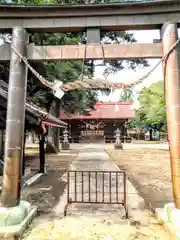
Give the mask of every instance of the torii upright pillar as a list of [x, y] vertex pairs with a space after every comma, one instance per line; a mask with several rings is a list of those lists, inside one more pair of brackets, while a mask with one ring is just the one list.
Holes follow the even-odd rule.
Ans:
[[[173, 197], [174, 203], [165, 205], [165, 221], [168, 221], [174, 224], [179, 224], [180, 220], [180, 56], [178, 52], [179, 48], [177, 45], [169, 54], [166, 60], [163, 64], [165, 87], [166, 112], [167, 117], [168, 139], [170, 154], [171, 175], [172, 181], [172, 185]], [[161, 35], [163, 46], [163, 50], [165, 56], [174, 44], [178, 41], [178, 33], [177, 24], [169, 22], [164, 24], [161, 30]]]
[[[21, 231], [26, 223], [26, 219], [28, 220], [34, 215], [31, 213], [35, 212], [35, 209], [31, 207], [30, 203], [24, 201], [20, 201], [21, 183], [21, 168], [23, 153], [24, 136], [25, 114], [26, 93], [27, 77], [27, 68], [23, 61], [22, 62], [17, 53], [12, 49], [11, 55], [8, 94], [7, 114], [6, 121], [6, 129], [5, 152], [5, 163], [3, 177], [3, 185], [1, 197], [0, 216], [0, 235], [9, 233], [9, 229], [11, 229], [11, 234], [14, 235]], [[14, 27], [12, 34], [12, 45], [21, 55], [25, 56], [26, 52], [26, 44], [28, 36], [26, 30], [21, 27]]]
[[[23, 152], [24, 135], [25, 115], [26, 91], [27, 79], [27, 69], [23, 61], [19, 57], [16, 52], [12, 49], [10, 65], [10, 73], [9, 80], [8, 97], [6, 127], [5, 153], [5, 162], [3, 180], [3, 186], [1, 198], [1, 204], [6, 207], [11, 207], [15, 206], [19, 204], [20, 192], [20, 187], [21, 167]], [[26, 52], [27, 32], [21, 27], [15, 27], [13, 30], [12, 42], [12, 46], [19, 52], [24, 56]]]

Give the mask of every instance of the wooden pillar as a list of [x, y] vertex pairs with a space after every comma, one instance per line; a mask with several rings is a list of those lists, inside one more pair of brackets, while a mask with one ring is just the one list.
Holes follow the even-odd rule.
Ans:
[[[15, 206], [19, 204], [20, 196], [20, 187], [21, 165], [23, 149], [24, 136], [25, 114], [26, 93], [27, 77], [27, 69], [23, 61], [21, 61], [18, 55], [12, 50], [11, 54], [10, 67], [10, 71], [8, 93], [7, 113], [6, 124], [6, 129], [5, 152], [5, 161], [3, 179], [3, 185], [1, 197], [1, 202], [2, 206], [7, 207], [11, 207]], [[21, 55], [25, 56], [26, 52], [27, 32], [21, 27], [14, 27], [12, 34], [12, 45]]]
[[[55, 128], [54, 129], [54, 144], [58, 152], [60, 151], [60, 129], [61, 128], [57, 127]], [[60, 114], [60, 99], [56, 99], [55, 102], [55, 115], [59, 120]]]
[[[171, 171], [173, 195], [175, 206], [180, 209], [180, 69], [178, 49], [177, 46], [169, 55], [166, 61], [163, 66], [164, 72], [165, 88], [166, 110], [167, 120], [168, 134], [168, 138], [170, 154]], [[167, 23], [162, 26], [161, 34], [163, 43], [163, 47], [164, 55], [167, 53], [172, 46], [177, 41], [178, 37], [177, 24], [175, 23]]]
[[[52, 127], [52, 144], [55, 148], [56, 152], [59, 152], [60, 150], [60, 129], [57, 127]], [[51, 111], [50, 113], [54, 116], [58, 118], [60, 117], [60, 99], [55, 99], [52, 104]]]
[[41, 173], [45, 173], [45, 150], [44, 145], [45, 141], [45, 137], [43, 133], [41, 133], [39, 143], [39, 151], [40, 165], [40, 171]]

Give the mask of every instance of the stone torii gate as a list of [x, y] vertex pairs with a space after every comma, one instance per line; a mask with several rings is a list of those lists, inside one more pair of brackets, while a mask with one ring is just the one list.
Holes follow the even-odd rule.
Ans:
[[[86, 59], [98, 60], [103, 58], [111, 60], [116, 59], [127, 59], [160, 58], [168, 53], [173, 44], [175, 44], [178, 38], [177, 28], [180, 23], [180, 4], [179, 0], [166, 1], [159, 0], [150, 2], [122, 4], [111, 4], [66, 6], [58, 5], [27, 6], [23, 5], [17, 6], [0, 6], [0, 31], [5, 32], [12, 31], [12, 46], [22, 55], [31, 60], [64, 60], [83, 59], [86, 48]], [[24, 115], [26, 94], [27, 74], [27, 70], [26, 66], [16, 53], [9, 45], [0, 48], [0, 61], [10, 61], [10, 69], [6, 133], [5, 156], [5, 169], [4, 174], [0, 213], [0, 232], [6, 231], [4, 227], [21, 226], [24, 221], [32, 216], [32, 210], [29, 204], [20, 201], [20, 188], [19, 183], [23, 144]], [[167, 221], [174, 221], [174, 215], [179, 214], [180, 204], [180, 123], [180, 77], [179, 46], [169, 53], [167, 58], [163, 65], [168, 130], [168, 137], [170, 153], [174, 205], [166, 205], [165, 210]], [[131, 30], [143, 30], [155, 29], [159, 29], [161, 37], [159, 43], [145, 44], [122, 44], [104, 45], [104, 54], [100, 42], [100, 31]], [[77, 46], [34, 46], [28, 44], [28, 32], [58, 32], [83, 31], [87, 31], [88, 43], [86, 47], [84, 45]], [[17, 135], [15, 140], [11, 142], [11, 134]], [[8, 219], [5, 224], [1, 219]], [[168, 216], [169, 209], [173, 211]]]

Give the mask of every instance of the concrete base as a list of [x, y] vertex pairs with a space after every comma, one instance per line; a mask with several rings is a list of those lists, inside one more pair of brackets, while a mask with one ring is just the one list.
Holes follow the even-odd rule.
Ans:
[[123, 147], [122, 143], [116, 144], [115, 142], [114, 147], [114, 149], [121, 149], [122, 151]]
[[169, 232], [172, 240], [179, 240], [180, 238], [180, 209], [175, 208], [174, 203], [169, 203], [171, 204], [166, 204], [164, 207], [164, 209], [156, 209], [156, 213], [159, 220], [163, 223], [165, 227]]
[[70, 146], [71, 145], [67, 142], [62, 142], [61, 146], [63, 150], [69, 150]]
[[25, 201], [21, 201], [19, 205], [11, 208], [8, 208], [0, 207], [0, 239], [4, 239], [13, 238], [17, 237], [17, 238], [21, 236], [37, 212], [37, 207], [33, 206], [31, 206], [31, 204]]

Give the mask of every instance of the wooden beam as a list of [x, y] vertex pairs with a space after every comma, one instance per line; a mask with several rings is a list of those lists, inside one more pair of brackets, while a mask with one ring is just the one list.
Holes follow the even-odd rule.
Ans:
[[[79, 60], [84, 58], [88, 59], [97, 60], [105, 59], [112, 60], [135, 59], [159, 58], [163, 57], [162, 43], [136, 43], [132, 44], [106, 44], [102, 46], [101, 44], [76, 45], [51, 46], [39, 46], [27, 45], [27, 58], [30, 60], [75, 60], [75, 59]], [[10, 59], [10, 46], [6, 45], [0, 48], [0, 61], [5, 61]]]
[[110, 60], [123, 59], [157, 58], [162, 57], [162, 43], [156, 44], [140, 44], [108, 44], [104, 45], [98, 44], [88, 44], [87, 46], [83, 45], [76, 45], [52, 46], [48, 46], [42, 47], [34, 46], [30, 49], [28, 49], [27, 53], [29, 59], [38, 60], [42, 59], [49, 60], [68, 60], [83, 59], [83, 58], [95, 60], [106, 59]]

